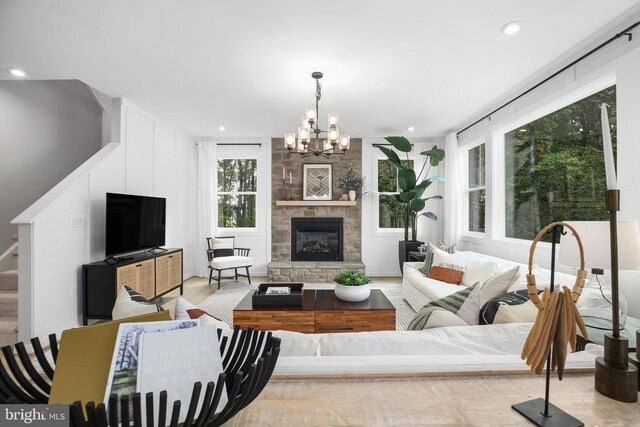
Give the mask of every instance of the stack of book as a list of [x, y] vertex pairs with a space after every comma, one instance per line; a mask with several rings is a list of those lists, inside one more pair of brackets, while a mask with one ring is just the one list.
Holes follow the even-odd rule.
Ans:
[[[199, 319], [182, 321], [163, 320], [170, 317], [166, 311], [129, 319], [127, 323], [112, 322], [66, 331], [62, 334], [54, 379], [52, 385], [49, 403], [70, 404], [78, 400], [85, 402], [91, 401], [108, 403], [109, 396], [114, 393], [119, 396], [130, 395], [138, 391], [143, 396], [150, 391], [156, 396], [165, 389], [168, 402], [179, 401], [190, 402], [194, 383], [199, 381], [204, 385], [211, 381], [215, 383], [223, 369], [216, 326], [200, 326]], [[227, 394], [225, 389], [215, 412], [220, 412], [227, 402]], [[185, 420], [189, 406], [183, 402], [181, 406], [180, 423]], [[204, 396], [200, 397], [197, 410], [200, 410]], [[158, 405], [157, 397], [154, 404]]]

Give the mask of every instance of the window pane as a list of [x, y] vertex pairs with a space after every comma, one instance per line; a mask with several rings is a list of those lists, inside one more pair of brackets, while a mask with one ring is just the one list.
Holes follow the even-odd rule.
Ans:
[[379, 198], [379, 228], [403, 228], [403, 223], [402, 210], [394, 201], [390, 200], [388, 196], [380, 195]]
[[[378, 192], [389, 192], [393, 193], [398, 191], [397, 184], [397, 169], [390, 160], [378, 160]], [[413, 160], [402, 160], [401, 163], [404, 166], [413, 168]]]
[[613, 86], [551, 114], [505, 134], [506, 237], [532, 240], [541, 228], [554, 221], [565, 220], [608, 220], [605, 208], [605, 193], [606, 185], [599, 104], [605, 102], [610, 106], [609, 115], [614, 152], [616, 147], [616, 88]]
[[378, 192], [397, 192], [397, 168], [388, 160], [378, 160]]
[[485, 185], [485, 144], [482, 144], [470, 150], [469, 151], [468, 171], [469, 181], [469, 188], [473, 188]]
[[256, 195], [218, 195], [218, 227], [245, 228], [252, 228], [256, 227], [256, 220], [255, 216], [256, 208]]
[[255, 192], [257, 187], [257, 159], [220, 159], [218, 163], [217, 177], [218, 183], [218, 192]]
[[485, 189], [482, 190], [472, 191], [468, 193], [468, 216], [469, 220], [468, 227], [469, 231], [484, 233], [485, 231]]

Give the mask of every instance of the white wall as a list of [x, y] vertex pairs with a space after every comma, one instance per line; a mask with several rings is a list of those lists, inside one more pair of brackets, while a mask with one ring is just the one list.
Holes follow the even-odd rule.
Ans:
[[[372, 144], [388, 144], [384, 139], [370, 138], [364, 138], [362, 150], [362, 176], [366, 177], [363, 190], [362, 203], [362, 260], [366, 267], [366, 273], [371, 276], [401, 276], [398, 258], [398, 241], [404, 239], [404, 231], [377, 231], [377, 203], [378, 197], [374, 192], [377, 180], [377, 159], [386, 159], [383, 153]], [[443, 237], [443, 221], [433, 221], [423, 217], [418, 220], [418, 240], [436, 242]], [[420, 152], [430, 149], [436, 144], [444, 149], [444, 138], [417, 139], [409, 138], [414, 144], [412, 155], [416, 169], [420, 170], [425, 157], [419, 156]], [[430, 201], [425, 210], [432, 211], [441, 219], [444, 206], [443, 201]], [[444, 196], [444, 186], [440, 183], [436, 183], [429, 188], [425, 194], [430, 195], [438, 194]], [[430, 176], [442, 174], [443, 167], [431, 168]]]
[[11, 225], [10, 221], [42, 196], [61, 180], [101, 148], [102, 111], [84, 83], [76, 80], [48, 81], [21, 80], [0, 81], [0, 208], [0, 254], [13, 243], [8, 238], [19, 229], [16, 225]]
[[[122, 142], [109, 144], [13, 221], [20, 224], [20, 237], [25, 239], [19, 263], [19, 339], [23, 340], [33, 336], [45, 336], [50, 333], [77, 326], [81, 320], [82, 283], [80, 278], [82, 264], [104, 259], [104, 235], [105, 192], [122, 192], [163, 197], [167, 197], [167, 247], [182, 247], [184, 251], [184, 277], [193, 276], [195, 257], [195, 179], [196, 151], [191, 138], [170, 127], [129, 102], [115, 99], [114, 111], [119, 113], [118, 122], [123, 126], [111, 135]], [[70, 222], [73, 216], [86, 218], [85, 225], [75, 226]]]
[[[487, 143], [487, 231], [484, 237], [463, 237], [463, 243], [468, 249], [526, 263], [530, 242], [503, 239], [503, 228], [498, 220], [501, 214], [495, 210], [502, 209], [502, 177], [501, 168], [503, 156], [496, 141], [503, 132], [523, 120], [540, 115], [550, 104], [560, 102], [595, 82], [614, 78], [617, 86], [617, 152], [618, 180], [621, 191], [621, 206], [620, 219], [640, 221], [640, 200], [637, 196], [637, 186], [640, 181], [640, 171], [637, 165], [640, 157], [640, 45], [638, 41], [640, 31], [635, 31], [633, 43], [624, 38], [559, 76], [491, 117], [459, 135], [460, 147], [468, 146], [483, 137]], [[621, 272], [621, 289], [629, 301], [629, 314], [640, 318], [640, 272]], [[536, 261], [543, 266], [549, 266], [550, 244], [540, 244], [536, 252]], [[560, 270], [571, 272], [570, 267], [560, 266]]]

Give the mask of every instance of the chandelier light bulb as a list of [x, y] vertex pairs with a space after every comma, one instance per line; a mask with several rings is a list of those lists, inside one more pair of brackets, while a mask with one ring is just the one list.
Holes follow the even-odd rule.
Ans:
[[295, 133], [285, 133], [284, 140], [285, 148], [289, 150], [293, 149], [295, 146], [296, 138]]
[[339, 132], [338, 128], [331, 128], [328, 133], [330, 142], [334, 142], [337, 141], [339, 137]]
[[312, 124], [316, 121], [316, 110], [314, 106], [307, 106], [306, 109], [306, 117], [309, 123]]
[[344, 151], [348, 150], [350, 146], [350, 135], [341, 135], [340, 137], [340, 141], [339, 148]]
[[301, 124], [303, 128], [310, 129], [310, 125], [309, 122], [306, 117], [303, 117], [301, 121]]
[[328, 116], [328, 124], [330, 128], [333, 127], [337, 126], [338, 122], [338, 113], [329, 113]]

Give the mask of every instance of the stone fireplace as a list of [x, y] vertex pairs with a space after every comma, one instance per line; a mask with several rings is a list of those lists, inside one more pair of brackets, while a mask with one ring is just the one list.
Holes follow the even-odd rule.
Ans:
[[291, 218], [291, 261], [343, 261], [343, 218]]
[[[337, 155], [326, 158], [313, 156], [303, 158], [296, 153], [288, 154], [282, 138], [272, 138], [272, 201], [271, 262], [267, 267], [268, 281], [305, 281], [310, 282], [331, 281], [337, 273], [347, 270], [365, 271], [361, 258], [361, 220], [362, 212], [360, 196], [354, 204], [334, 203], [348, 191], [338, 188], [339, 177], [345, 174], [351, 166], [359, 175], [362, 169], [362, 139], [352, 138], [350, 150], [344, 155]], [[313, 203], [296, 205], [279, 205], [276, 203], [286, 198], [302, 202], [303, 164], [320, 164], [333, 164], [333, 173], [332, 204]], [[342, 220], [342, 254], [331, 254], [332, 259], [319, 260], [315, 255], [326, 250], [325, 244], [331, 246], [336, 241], [334, 236], [323, 243], [324, 236], [312, 236], [306, 231], [308, 238], [306, 250], [295, 250], [296, 241], [292, 231], [292, 219], [302, 219], [308, 224], [314, 221], [321, 223], [327, 220]], [[286, 180], [282, 180], [284, 168]], [[308, 252], [312, 252], [311, 257], [307, 257]], [[291, 173], [291, 185], [289, 179]]]

